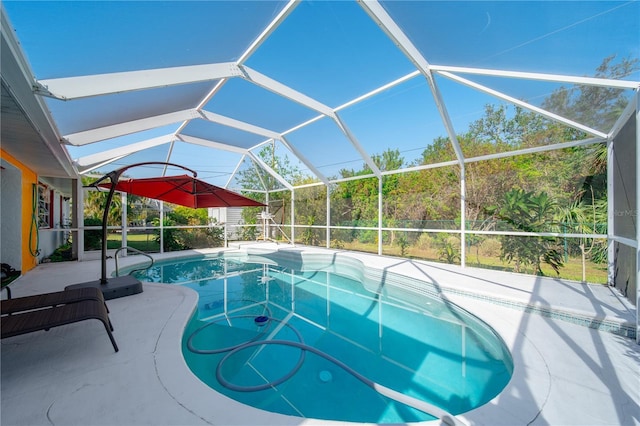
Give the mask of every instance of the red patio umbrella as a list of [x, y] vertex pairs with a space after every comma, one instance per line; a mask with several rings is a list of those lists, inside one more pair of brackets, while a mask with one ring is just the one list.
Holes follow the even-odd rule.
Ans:
[[[96, 281], [92, 281], [71, 285], [65, 288], [75, 288], [89, 286], [95, 286], [102, 289], [105, 299], [110, 299], [139, 293], [143, 291], [141, 282], [130, 275], [108, 278], [106, 273], [107, 245], [107, 222], [108, 214], [114, 194], [116, 190], [194, 208], [245, 206], [266, 206], [261, 203], [236, 193], [207, 183], [196, 178], [197, 172], [183, 166], [166, 162], [145, 162], [126, 166], [110, 172], [88, 186], [95, 187], [103, 187], [109, 189], [102, 220], [102, 253], [101, 278]], [[120, 180], [120, 176], [128, 169], [133, 167], [153, 164], [178, 167], [191, 172], [193, 177], [186, 175], [163, 177]], [[108, 178], [111, 183], [100, 183]]]
[[[242, 195], [208, 183], [188, 175], [131, 179], [118, 180], [114, 190], [193, 208], [224, 207], [256, 206], [260, 207], [265, 205]], [[112, 183], [102, 183], [100, 187], [111, 189]]]

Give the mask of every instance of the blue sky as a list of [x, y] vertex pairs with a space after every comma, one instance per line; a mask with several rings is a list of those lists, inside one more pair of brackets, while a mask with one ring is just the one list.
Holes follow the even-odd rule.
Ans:
[[[37, 2], [8, 0], [3, 2], [37, 79], [219, 62], [235, 61], [285, 3], [268, 1], [129, 2]], [[603, 1], [467, 2], [395, 1], [382, 3], [429, 62], [435, 64], [589, 76], [606, 56], [640, 57], [640, 2]], [[339, 1], [303, 2], [248, 60], [246, 65], [334, 108], [413, 71], [414, 67], [355, 2]], [[424, 79], [420, 76], [340, 113], [360, 143], [371, 155], [389, 148], [399, 148], [410, 161], [436, 137], [446, 134]], [[84, 126], [105, 126], [131, 117], [138, 118], [194, 106], [213, 83], [199, 83], [185, 87], [162, 89], [67, 102], [47, 101], [63, 135], [82, 130]], [[239, 79], [234, 79], [206, 106], [207, 110], [282, 132], [318, 114]], [[327, 176], [335, 175], [341, 167], [359, 168], [362, 162], [347, 140], [328, 123], [319, 123], [290, 135], [289, 140]], [[498, 101], [440, 77], [437, 81], [457, 132], [464, 131], [469, 122], [481, 116], [485, 103]], [[238, 156], [224, 153], [204, 159], [202, 150], [181, 148], [178, 155], [182, 161], [195, 161], [218, 185], [235, 167]], [[492, 82], [515, 97], [540, 101], [559, 85], [508, 80]], [[184, 132], [244, 146], [256, 139], [255, 135], [241, 138], [205, 122], [192, 123]], [[139, 135], [133, 135], [69, 150], [74, 158], [140, 140]], [[144, 138], [169, 133], [177, 125], [144, 133]], [[640, 80], [638, 72], [628, 79]]]

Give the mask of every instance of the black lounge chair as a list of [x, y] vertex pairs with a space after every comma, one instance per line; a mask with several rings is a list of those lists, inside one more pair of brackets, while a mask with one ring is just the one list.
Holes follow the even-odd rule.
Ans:
[[1, 313], [0, 322], [1, 339], [34, 332], [90, 319], [98, 319], [103, 323], [115, 351], [119, 350], [112, 333], [113, 328], [108, 316], [108, 312], [101, 290], [94, 288], [84, 288], [17, 298], [1, 301], [0, 306]]
[[[94, 300], [105, 303], [103, 293], [98, 289], [94, 287], [85, 287], [76, 289], [33, 295], [5, 300], [0, 303], [0, 311], [2, 315], [6, 315], [24, 311], [57, 306], [87, 300]], [[107, 313], [109, 312], [107, 307]]]
[[4, 263], [0, 263], [0, 277], [1, 289], [4, 290], [6, 289], [8, 299], [11, 299], [11, 289], [7, 286], [11, 283], [21, 275], [21, 270], [16, 270], [8, 264]]

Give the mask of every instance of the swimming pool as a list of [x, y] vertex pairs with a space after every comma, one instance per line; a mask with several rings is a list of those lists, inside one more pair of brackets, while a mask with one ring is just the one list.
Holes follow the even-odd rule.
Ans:
[[[416, 407], [416, 399], [456, 415], [484, 404], [498, 394], [509, 381], [513, 370], [511, 357], [502, 341], [488, 326], [456, 306], [439, 299], [427, 283], [363, 267], [356, 259], [338, 259], [329, 255], [294, 257], [278, 254], [227, 253], [157, 263], [152, 269], [136, 275], [142, 280], [187, 286], [199, 292], [198, 308], [183, 335], [183, 354], [190, 369], [207, 385], [236, 400], [267, 411], [308, 418], [377, 423], [412, 422], [434, 419]], [[381, 388], [399, 392], [400, 396], [379, 394]], [[377, 390], [367, 384], [367, 380], [378, 385]], [[307, 344], [311, 349], [301, 350]]]

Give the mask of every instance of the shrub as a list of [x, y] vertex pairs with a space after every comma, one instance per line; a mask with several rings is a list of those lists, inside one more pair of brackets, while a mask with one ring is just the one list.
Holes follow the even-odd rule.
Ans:
[[422, 233], [418, 239], [416, 243], [416, 247], [422, 250], [426, 250], [430, 249], [433, 245], [433, 239], [430, 235], [426, 233]]
[[333, 239], [330, 243], [330, 247], [336, 249], [344, 249], [344, 245], [343, 241], [337, 239]]
[[[84, 238], [85, 250], [97, 250], [101, 249], [102, 245], [102, 230], [84, 230]], [[102, 220], [94, 217], [84, 218], [84, 226], [102, 226]]]
[[409, 245], [409, 243], [406, 236], [402, 235], [396, 239], [396, 243], [400, 248], [401, 253], [400, 253], [402, 257], [405, 257], [407, 253], [407, 249]]
[[53, 262], [60, 262], [69, 261], [73, 260], [72, 253], [72, 247], [71, 243], [67, 243], [55, 249], [53, 253], [49, 256], [48, 261]]
[[455, 236], [448, 236], [445, 234], [438, 234], [437, 239], [436, 237], [437, 242], [439, 259], [447, 263], [452, 264], [459, 263], [461, 258], [460, 251], [460, 239]]
[[[159, 243], [161, 242], [160, 232], [164, 233], [163, 243], [164, 243], [163, 251], [174, 251], [190, 249], [191, 247], [185, 243], [184, 233], [182, 229], [169, 228], [165, 228], [162, 230], [154, 230], [155, 235], [155, 241]], [[163, 221], [163, 226], [166, 227], [175, 225], [175, 222], [169, 218], [165, 217]], [[153, 226], [157, 227], [160, 225], [159, 219], [153, 221]]]
[[479, 253], [484, 256], [493, 257], [498, 257], [501, 252], [501, 244], [499, 240], [492, 238], [488, 238], [480, 243], [479, 249]]
[[246, 226], [242, 226], [239, 231], [239, 236], [240, 240], [245, 241], [250, 241], [255, 240], [257, 239], [259, 234], [260, 234], [261, 228], [259, 228], [255, 226], [248, 225]]

